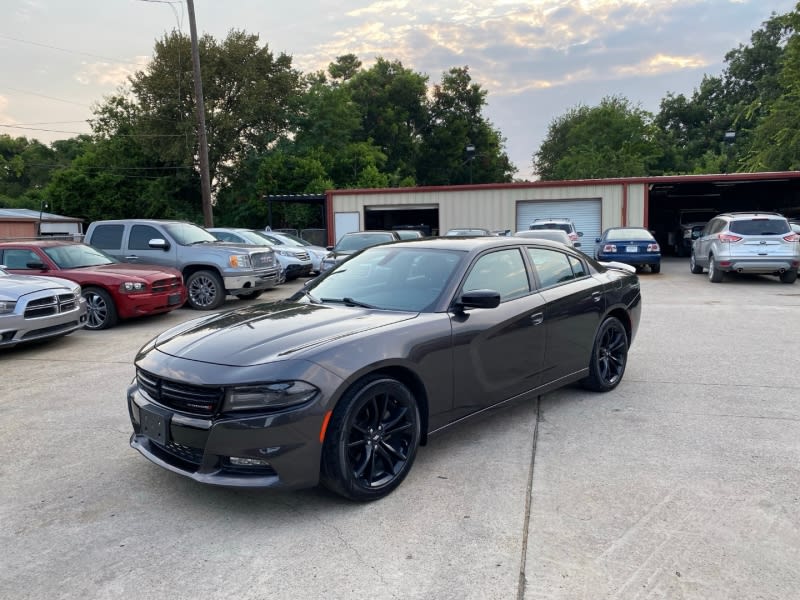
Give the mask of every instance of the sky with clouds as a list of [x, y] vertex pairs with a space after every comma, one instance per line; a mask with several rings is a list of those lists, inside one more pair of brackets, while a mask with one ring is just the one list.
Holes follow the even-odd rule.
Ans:
[[[369, 67], [377, 56], [401, 61], [405, 67], [428, 76], [436, 84], [450, 67], [468, 66], [473, 79], [489, 92], [485, 115], [506, 138], [506, 150], [518, 169], [517, 178], [531, 179], [531, 159], [553, 120], [578, 104], [594, 105], [607, 95], [621, 95], [655, 113], [667, 92], [691, 94], [705, 75], [721, 74], [726, 52], [750, 41], [750, 34], [774, 13], [794, 11], [796, 0], [432, 0], [306, 0], [292, 3], [281, 0], [194, 0], [198, 31], [223, 39], [232, 28], [254, 33], [275, 53], [291, 54], [295, 67], [305, 72], [321, 70], [342, 54], [354, 53]], [[0, 4], [0, 52], [4, 59], [0, 76], [0, 133], [39, 139], [46, 143], [87, 131], [93, 105], [126, 81], [126, 76], [145, 65], [157, 39], [175, 27], [189, 34], [185, 3], [159, 0], [3, 0]]]

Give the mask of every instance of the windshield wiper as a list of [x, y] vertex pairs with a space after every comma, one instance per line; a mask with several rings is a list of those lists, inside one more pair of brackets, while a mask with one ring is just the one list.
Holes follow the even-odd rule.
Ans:
[[322, 304], [322, 301], [318, 298], [316, 297], [307, 290], [301, 288], [300, 292], [308, 298], [311, 303], [316, 304]]
[[344, 297], [340, 299], [330, 298], [321, 298], [321, 302], [343, 303], [347, 305], [360, 307], [370, 309], [374, 309], [378, 307], [365, 303], [354, 299], [350, 297]]

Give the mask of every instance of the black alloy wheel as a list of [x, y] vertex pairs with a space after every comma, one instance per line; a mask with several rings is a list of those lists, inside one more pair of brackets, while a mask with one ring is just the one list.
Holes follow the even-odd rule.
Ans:
[[614, 389], [621, 381], [626, 367], [629, 343], [627, 333], [622, 323], [616, 317], [608, 317], [601, 325], [597, 332], [592, 352], [588, 377], [583, 380], [584, 386], [594, 391], [605, 392]]
[[412, 466], [420, 440], [420, 419], [418, 405], [413, 395], [405, 385], [396, 379], [378, 375], [363, 379], [348, 390], [342, 398], [334, 411], [324, 443], [322, 462], [322, 482], [328, 489], [351, 500], [368, 501], [383, 498], [400, 485]]
[[116, 308], [111, 295], [103, 289], [91, 287], [83, 288], [82, 295], [86, 299], [87, 309], [87, 318], [85, 328], [91, 330], [101, 330], [109, 328], [115, 325], [118, 320], [118, 316]]
[[217, 273], [206, 270], [201, 270], [190, 275], [186, 281], [186, 285], [188, 297], [188, 303], [193, 309], [200, 310], [213, 310], [220, 307], [224, 303], [225, 297], [224, 285], [221, 278]]

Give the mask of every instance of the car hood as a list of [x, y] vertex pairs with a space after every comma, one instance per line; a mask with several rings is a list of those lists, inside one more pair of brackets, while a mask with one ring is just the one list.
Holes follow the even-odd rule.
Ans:
[[121, 278], [141, 278], [149, 280], [155, 280], [170, 277], [180, 276], [180, 272], [171, 268], [152, 265], [125, 263], [115, 263], [111, 264], [101, 265], [71, 269], [65, 269], [58, 272], [78, 277], [82, 274], [94, 273], [120, 277]]
[[343, 338], [415, 318], [417, 313], [378, 311], [352, 307], [280, 302], [278, 303], [253, 305], [232, 311], [195, 319], [161, 334], [154, 342], [155, 348], [168, 355], [195, 361], [239, 367], [252, 366], [275, 360], [293, 358], [300, 352]]
[[9, 301], [15, 301], [24, 295], [29, 293], [46, 290], [56, 290], [60, 293], [73, 290], [76, 286], [74, 282], [52, 277], [46, 277], [14, 275], [0, 277], [0, 300]]

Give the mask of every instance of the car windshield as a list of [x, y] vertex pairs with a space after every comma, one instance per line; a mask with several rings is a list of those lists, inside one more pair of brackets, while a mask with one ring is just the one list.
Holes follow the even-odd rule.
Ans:
[[268, 246], [272, 245], [272, 242], [264, 236], [262, 236], [259, 232], [246, 230], [236, 230], [235, 233], [244, 240], [248, 244], [258, 245], [263, 246]]
[[438, 300], [462, 259], [465, 252], [424, 248], [381, 246], [368, 249], [338, 266], [327, 275], [307, 288], [311, 296], [307, 300], [325, 303], [339, 303], [388, 310], [423, 312], [431, 310]]
[[360, 234], [356, 233], [346, 235], [340, 239], [336, 245], [334, 250], [338, 252], [355, 252], [364, 248], [375, 245], [396, 240], [392, 234]]
[[654, 240], [653, 236], [648, 230], [639, 228], [630, 228], [626, 229], [612, 229], [607, 232], [605, 238], [610, 241], [644, 240]]
[[217, 243], [219, 240], [209, 232], [199, 226], [189, 223], [168, 223], [164, 227], [176, 241], [179, 245], [189, 245], [203, 243]]
[[44, 253], [61, 269], [69, 269], [118, 263], [118, 261], [100, 250], [83, 244], [72, 244], [68, 245], [47, 247], [43, 248]]
[[791, 232], [787, 219], [765, 218], [753, 218], [751, 219], [744, 219], [731, 221], [729, 229], [731, 233], [746, 235], [779, 235]]
[[397, 233], [401, 239], [415, 239], [423, 237], [420, 231], [413, 230], [397, 230]]
[[279, 233], [269, 233], [268, 235], [275, 237], [281, 240], [284, 244], [288, 245], [297, 246], [312, 246], [313, 244], [294, 235], [288, 233], [283, 232]]
[[272, 245], [287, 245], [285, 241], [269, 233], [258, 231], [254, 231], [253, 234], [263, 240]]

